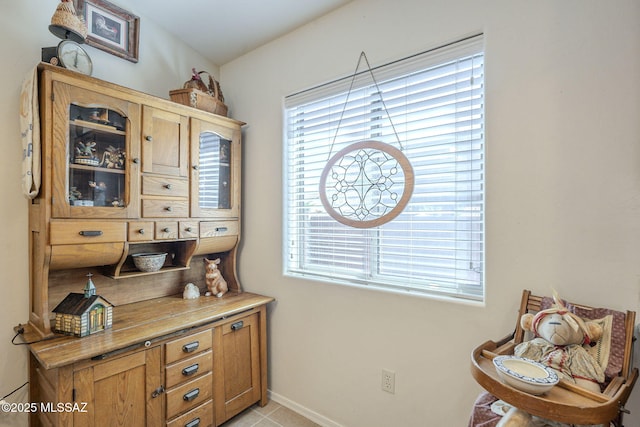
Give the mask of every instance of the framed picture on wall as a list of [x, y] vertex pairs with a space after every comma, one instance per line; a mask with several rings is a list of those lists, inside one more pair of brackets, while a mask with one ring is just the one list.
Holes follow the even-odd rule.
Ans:
[[140, 18], [105, 0], [74, 0], [77, 13], [84, 17], [88, 32], [86, 43], [90, 45], [132, 62], [138, 62], [138, 52], [140, 24]]

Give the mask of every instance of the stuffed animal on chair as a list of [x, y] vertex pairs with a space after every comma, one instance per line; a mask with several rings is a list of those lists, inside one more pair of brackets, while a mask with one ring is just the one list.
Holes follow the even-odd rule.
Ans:
[[[603, 369], [585, 347], [599, 339], [602, 335], [602, 327], [596, 322], [585, 321], [576, 315], [568, 311], [559, 297], [554, 292], [554, 300], [555, 304], [552, 308], [540, 311], [536, 314], [526, 313], [521, 318], [521, 325], [524, 330], [531, 331], [535, 338], [517, 345], [514, 351], [514, 355], [537, 361], [555, 370], [561, 378], [593, 392], [600, 393], [600, 384], [604, 382], [605, 376]], [[514, 407], [510, 409], [496, 427], [515, 427], [560, 426], [564, 424], [543, 420], [532, 416], [524, 411]]]
[[221, 261], [220, 258], [213, 260], [209, 260], [205, 258], [204, 260], [205, 264], [205, 278], [207, 287], [209, 292], [219, 298], [223, 296], [228, 290], [228, 286], [226, 281], [223, 277], [218, 267]]

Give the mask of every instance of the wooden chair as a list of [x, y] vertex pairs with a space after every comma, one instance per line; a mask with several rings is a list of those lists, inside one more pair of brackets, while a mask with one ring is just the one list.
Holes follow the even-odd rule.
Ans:
[[[567, 308], [583, 318], [593, 320], [600, 319], [604, 322], [605, 317], [610, 332], [606, 340], [598, 345], [608, 345], [609, 356], [606, 371], [606, 381], [601, 393], [594, 393], [563, 380], [544, 395], [536, 396], [520, 391], [502, 382], [499, 378], [492, 362], [493, 356], [505, 354], [512, 354], [515, 346], [525, 340], [525, 332], [520, 325], [520, 318], [525, 313], [533, 313], [549, 308], [552, 304], [552, 298], [532, 295], [530, 291], [524, 290], [514, 332], [498, 341], [487, 341], [473, 350], [471, 358], [471, 371], [474, 378], [487, 392], [500, 399], [531, 414], [567, 424], [606, 425], [610, 423], [617, 427], [622, 427], [622, 416], [625, 411], [624, 407], [638, 376], [638, 369], [632, 367], [635, 315], [633, 311], [621, 312], [568, 303]], [[470, 426], [475, 425], [470, 420]]]

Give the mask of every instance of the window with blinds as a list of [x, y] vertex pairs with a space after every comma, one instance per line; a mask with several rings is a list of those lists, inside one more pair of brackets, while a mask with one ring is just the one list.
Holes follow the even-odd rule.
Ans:
[[[484, 290], [484, 70], [483, 40], [481, 35], [367, 71], [287, 97], [285, 101], [285, 274], [337, 283], [419, 295], [443, 296], [475, 300], [483, 300]], [[325, 166], [332, 155], [351, 144], [367, 140], [381, 141], [401, 149], [413, 167], [415, 182], [412, 197], [403, 212], [390, 222], [373, 228], [361, 229], [340, 224], [325, 211], [319, 197], [319, 180]]]

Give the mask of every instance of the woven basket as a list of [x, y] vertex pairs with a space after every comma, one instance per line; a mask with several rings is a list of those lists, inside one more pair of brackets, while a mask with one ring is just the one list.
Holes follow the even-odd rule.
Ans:
[[[183, 89], [174, 90], [170, 91], [170, 97], [172, 101], [216, 114], [226, 116], [228, 112], [228, 108], [224, 103], [224, 98], [218, 82], [208, 73], [204, 71], [196, 72], [194, 68], [192, 79], [185, 83]], [[209, 74], [209, 86], [207, 87], [198, 76], [203, 73]]]
[[223, 116], [227, 116], [227, 106], [222, 102], [210, 95], [197, 89], [190, 88], [188, 89], [170, 90], [170, 96], [171, 100], [178, 103]]

